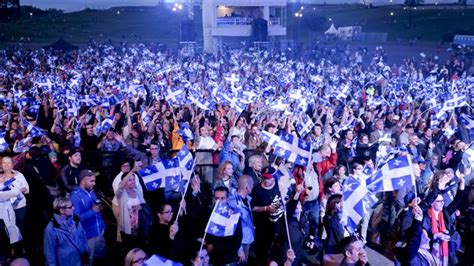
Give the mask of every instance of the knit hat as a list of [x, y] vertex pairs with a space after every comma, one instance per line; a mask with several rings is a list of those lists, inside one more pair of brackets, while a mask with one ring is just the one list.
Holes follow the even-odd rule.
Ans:
[[48, 156], [50, 159], [54, 157], [57, 157], [57, 153], [53, 151], [51, 151], [48, 155]]

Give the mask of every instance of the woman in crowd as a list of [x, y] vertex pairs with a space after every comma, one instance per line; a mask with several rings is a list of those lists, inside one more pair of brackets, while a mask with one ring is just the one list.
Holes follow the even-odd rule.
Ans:
[[29, 194], [29, 186], [25, 178], [22, 173], [13, 169], [12, 159], [9, 157], [3, 157], [1, 161], [2, 168], [4, 173], [3, 172], [3, 177], [6, 183], [10, 183], [21, 191], [23, 195], [19, 195], [21, 197], [11, 198], [11, 202], [15, 212], [16, 224], [23, 235], [24, 231], [24, 224], [26, 212], [26, 203], [27, 205], [26, 199], [24, 195]]
[[326, 207], [326, 211], [325, 215], [323, 219], [324, 228], [327, 235], [325, 245], [325, 254], [336, 254], [340, 253], [338, 246], [339, 242], [348, 234], [342, 223], [342, 195], [336, 194], [329, 197], [327, 201]]
[[129, 251], [126, 255], [125, 259], [124, 266], [141, 266], [145, 265], [145, 260], [146, 262], [147, 256], [146, 254], [142, 249], [138, 248], [133, 248], [133, 249]]
[[0, 175], [0, 220], [3, 220], [4, 228], [6, 231], [9, 238], [9, 244], [11, 245], [19, 242], [22, 238], [20, 231], [16, 224], [16, 218], [14, 209], [12, 205], [12, 201], [16, 202], [24, 198], [22, 194], [21, 190], [13, 185], [12, 179], [7, 179], [4, 175]]
[[69, 198], [61, 197], [55, 199], [53, 203], [54, 215], [51, 221], [47, 226], [44, 232], [44, 252], [46, 259], [46, 265], [51, 266], [57, 266], [65, 265], [80, 266], [89, 265], [89, 248], [87, 244], [86, 234], [82, 227], [78, 217], [74, 215], [74, 208]]
[[137, 163], [131, 171], [122, 175], [122, 179], [115, 194], [117, 198], [119, 207], [119, 214], [118, 225], [124, 246], [127, 251], [131, 247], [141, 246], [140, 245], [138, 237], [139, 225], [139, 212], [141, 205], [145, 203], [143, 196], [137, 188], [135, 177], [135, 173], [140, 167]]
[[217, 177], [212, 186], [214, 190], [214, 188], [223, 186], [228, 188], [230, 193], [229, 197], [230, 196], [235, 194], [237, 190], [238, 186], [238, 181], [236, 177], [234, 175], [234, 171], [232, 163], [229, 161], [224, 161], [219, 167]]
[[150, 236], [149, 254], [157, 254], [163, 257], [171, 259], [175, 259], [182, 254], [180, 254], [180, 243], [177, 237], [177, 234], [179, 230], [179, 227], [177, 223], [173, 222], [173, 216], [174, 212], [171, 205], [165, 203], [159, 206], [157, 218], [159, 219], [152, 225]]

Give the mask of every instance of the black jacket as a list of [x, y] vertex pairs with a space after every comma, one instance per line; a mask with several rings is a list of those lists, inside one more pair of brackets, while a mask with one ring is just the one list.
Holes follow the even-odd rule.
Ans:
[[213, 265], [222, 265], [227, 264], [234, 263], [238, 262], [238, 251], [241, 245], [243, 235], [242, 234], [242, 228], [241, 219], [240, 217], [238, 222], [237, 227], [233, 235], [225, 237], [219, 237], [207, 234], [205, 242], [212, 245], [212, 249], [210, 253], [210, 263]]

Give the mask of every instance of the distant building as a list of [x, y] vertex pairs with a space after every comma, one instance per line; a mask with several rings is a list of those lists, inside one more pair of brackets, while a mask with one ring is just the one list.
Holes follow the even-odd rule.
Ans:
[[269, 38], [274, 38], [286, 36], [287, 32], [286, 23], [287, 25], [287, 0], [202, 0], [203, 16], [203, 29], [204, 51], [215, 53], [224, 40], [232, 38], [235, 39], [250, 40], [252, 36], [256, 37], [261, 40]]
[[20, 6], [20, 1], [18, 0], [0, 0], [0, 8], [14, 8], [12, 9], [19, 8]]
[[14, 18], [19, 16], [20, 14], [20, 1], [18, 0], [0, 0], [0, 20], [2, 20]]

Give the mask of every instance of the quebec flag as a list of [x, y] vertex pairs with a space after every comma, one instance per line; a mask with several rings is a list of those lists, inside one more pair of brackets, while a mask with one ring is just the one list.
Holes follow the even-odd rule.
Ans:
[[190, 140], [192, 140], [194, 139], [194, 135], [190, 128], [189, 127], [185, 122], [178, 123], [180, 128], [177, 132], [182, 138], [185, 143]]
[[301, 137], [303, 137], [310, 133], [313, 127], [314, 127], [314, 123], [313, 122], [309, 116], [305, 114], [305, 116], [297, 123], [296, 128]]
[[183, 181], [184, 180], [189, 180], [194, 170], [195, 163], [194, 162], [193, 157], [191, 153], [186, 145], [183, 145], [183, 146], [179, 152], [178, 151], [177, 156], [179, 163], [179, 168], [182, 174]]
[[289, 133], [283, 132], [280, 137], [280, 139], [273, 145], [274, 149], [273, 154], [291, 162], [303, 166], [307, 166], [309, 162], [310, 155], [310, 151], [311, 143], [304, 141]]
[[277, 181], [279, 187], [280, 193], [284, 200], [288, 200], [291, 196], [291, 194], [296, 183], [293, 174], [288, 168], [285, 163], [281, 163], [278, 168], [276, 172], [272, 175]]
[[237, 227], [238, 222], [241, 215], [238, 208], [231, 208], [228, 204], [218, 201], [215, 206], [213, 211], [211, 214], [206, 230], [207, 233], [218, 237], [224, 237], [233, 235]]
[[461, 114], [460, 118], [460, 122], [469, 130], [469, 133], [471, 141], [473, 141], [474, 139], [474, 115], [470, 116], [466, 114]]
[[147, 260], [144, 263], [145, 266], [181, 266], [184, 264], [178, 263], [160, 256], [155, 254]]
[[260, 136], [261, 140], [268, 143], [268, 144], [272, 146], [279, 141], [280, 138], [276, 135], [264, 130], [260, 132]]
[[7, 150], [9, 146], [8, 144], [5, 140], [4, 135], [5, 133], [4, 132], [0, 132], [0, 152], [2, 152], [6, 150], [6, 148]]
[[407, 155], [391, 159], [376, 172], [366, 179], [367, 188], [372, 192], [390, 191], [394, 191], [399, 189], [405, 186], [413, 186], [415, 183], [410, 157]]
[[165, 160], [150, 166], [144, 168], [139, 171], [139, 175], [140, 174], [147, 190], [152, 191], [161, 188], [169, 188], [175, 190], [179, 186], [181, 179], [181, 174], [179, 168], [179, 162], [176, 158], [169, 160]]
[[369, 210], [377, 203], [377, 199], [374, 194], [369, 191], [363, 184], [353, 176], [349, 176], [344, 182], [343, 189], [343, 221], [346, 221], [346, 226], [354, 232], [358, 225], [360, 221]]

